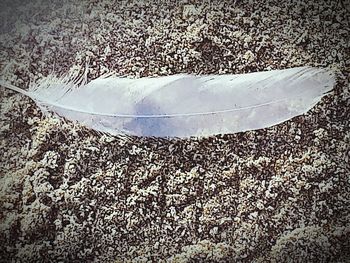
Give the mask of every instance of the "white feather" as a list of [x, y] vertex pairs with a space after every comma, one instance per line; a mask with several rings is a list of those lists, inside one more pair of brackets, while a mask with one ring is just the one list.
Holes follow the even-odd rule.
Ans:
[[133, 79], [113, 77], [102, 77], [85, 84], [79, 85], [67, 78], [57, 79], [50, 77], [33, 86], [27, 92], [0, 80], [0, 85], [22, 93], [30, 97], [40, 106], [70, 120], [77, 121], [93, 129], [113, 134], [125, 133], [140, 136], [178, 137], [199, 136], [206, 136], [225, 133], [233, 133], [264, 128], [278, 124], [291, 118], [305, 113], [315, 105], [328, 92], [333, 88], [335, 81], [333, 74], [328, 70], [309, 67], [300, 67], [291, 69], [232, 75], [211, 75], [201, 76], [184, 74], [162, 77]]

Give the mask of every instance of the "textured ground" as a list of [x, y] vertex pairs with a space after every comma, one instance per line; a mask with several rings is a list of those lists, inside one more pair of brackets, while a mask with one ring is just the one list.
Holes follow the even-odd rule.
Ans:
[[174, 74], [179, 72], [210, 73], [239, 73], [306, 65], [330, 67], [338, 71], [338, 83], [333, 92], [307, 114], [271, 128], [256, 131], [198, 139], [180, 140], [114, 137], [97, 134], [83, 127], [51, 117], [44, 117], [34, 103], [20, 95], [0, 88], [0, 262], [7, 262], [126, 262], [343, 262], [350, 262], [350, 129], [349, 125], [350, 113], [349, 81], [350, 75], [350, 6], [347, 1], [286, 1], [231, 1], [205, 1], [199, 4], [192, 1], [119, 2], [93, 0], [73, 5], [68, 1], [47, 2], [37, 0], [25, 5], [19, 1], [1, 1], [0, 77], [22, 87], [50, 73], [83, 72], [87, 62], [89, 66], [88, 78], [92, 79], [112, 70], [122, 75], [139, 77]]

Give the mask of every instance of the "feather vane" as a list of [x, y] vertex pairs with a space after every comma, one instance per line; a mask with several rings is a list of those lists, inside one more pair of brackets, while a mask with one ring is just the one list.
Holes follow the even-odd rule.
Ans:
[[36, 84], [32, 85], [27, 91], [0, 80], [0, 85], [21, 93], [33, 99], [41, 109], [50, 111], [70, 120], [79, 122], [86, 126], [99, 131], [114, 134], [127, 134], [141, 136], [174, 137], [205, 136], [266, 128], [280, 123], [299, 115], [304, 114], [320, 101], [323, 96], [333, 88], [335, 81], [333, 74], [329, 70], [310, 67], [298, 67], [289, 69], [232, 75], [198, 75], [182, 74], [160, 77], [135, 79], [115, 77], [101, 77], [90, 82], [79, 85], [72, 81], [68, 77], [58, 78], [49, 77]]

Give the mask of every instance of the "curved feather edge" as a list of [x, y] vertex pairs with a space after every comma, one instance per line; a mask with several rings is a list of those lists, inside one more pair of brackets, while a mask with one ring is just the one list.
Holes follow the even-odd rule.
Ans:
[[70, 120], [77, 121], [93, 129], [113, 134], [128, 134], [140, 136], [173, 137], [206, 136], [223, 133], [232, 133], [269, 127], [278, 124], [291, 118], [305, 113], [318, 103], [325, 94], [331, 91], [335, 83], [334, 73], [329, 70], [309, 67], [300, 67], [289, 69], [233, 75], [212, 75], [200, 76], [183, 74], [164, 77], [152, 78], [131, 79], [108, 76], [101, 77], [88, 83], [78, 84], [80, 80], [72, 80], [68, 77], [57, 78], [50, 76], [42, 80], [26, 91], [0, 80], [0, 85], [30, 97], [43, 109], [47, 109]]

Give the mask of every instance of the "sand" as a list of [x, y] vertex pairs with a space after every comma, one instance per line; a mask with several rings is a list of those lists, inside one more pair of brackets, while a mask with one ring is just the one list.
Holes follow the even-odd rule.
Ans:
[[180, 139], [145, 138], [103, 135], [56, 116], [44, 116], [34, 102], [23, 96], [0, 88], [0, 262], [350, 262], [350, 152], [350, 97], [349, 88], [350, 66], [350, 7], [347, 1], [265, 1], [202, 1], [122, 1], [118, 3], [108, 0], [79, 2], [37, 0], [25, 5], [19, 1], [1, 1], [0, 78], [23, 88], [51, 73], [59, 75], [68, 73], [83, 74], [88, 64], [88, 80], [109, 72], [132, 77], [169, 75], [183, 72], [201, 74], [235, 74], [307, 65], [332, 68], [337, 71], [337, 83], [333, 92], [308, 113], [276, 126], [255, 131], [202, 138]]

